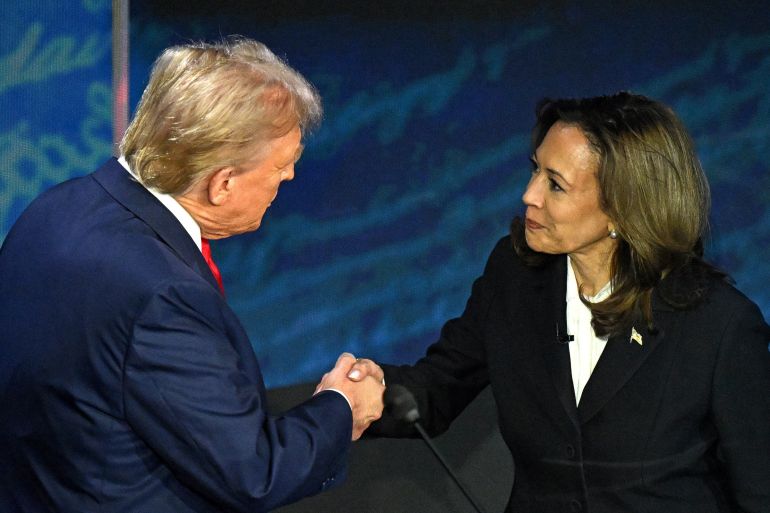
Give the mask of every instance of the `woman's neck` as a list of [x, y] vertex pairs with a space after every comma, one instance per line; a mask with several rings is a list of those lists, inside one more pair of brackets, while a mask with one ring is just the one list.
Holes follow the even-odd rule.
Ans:
[[570, 261], [580, 290], [582, 294], [589, 297], [594, 296], [610, 281], [610, 260], [611, 252], [602, 255], [598, 255], [592, 258], [577, 254], [570, 254]]

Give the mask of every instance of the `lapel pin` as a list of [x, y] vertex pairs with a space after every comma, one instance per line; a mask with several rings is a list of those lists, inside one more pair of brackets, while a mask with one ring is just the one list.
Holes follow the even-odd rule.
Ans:
[[642, 336], [633, 326], [632, 329], [631, 334], [629, 342], [635, 342], [639, 344], [641, 347], [643, 344]]

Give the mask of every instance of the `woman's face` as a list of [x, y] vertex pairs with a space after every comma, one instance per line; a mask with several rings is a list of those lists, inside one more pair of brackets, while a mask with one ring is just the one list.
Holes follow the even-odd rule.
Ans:
[[606, 214], [599, 208], [598, 156], [591, 148], [589, 142], [580, 128], [557, 121], [549, 130], [533, 156], [533, 172], [523, 198], [526, 208], [525, 232], [527, 244], [535, 251], [552, 254], [569, 254], [574, 257], [581, 257], [606, 259], [610, 254], [616, 242], [608, 236], [613, 224]]

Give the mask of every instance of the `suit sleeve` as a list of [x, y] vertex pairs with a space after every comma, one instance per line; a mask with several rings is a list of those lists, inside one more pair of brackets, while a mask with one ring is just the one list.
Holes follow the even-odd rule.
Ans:
[[213, 289], [202, 281], [160, 285], [134, 323], [132, 339], [125, 358], [124, 379], [124, 401], [125, 415], [132, 428], [172, 471], [180, 481], [230, 511], [264, 511], [321, 491], [342, 479], [351, 440], [352, 415], [348, 404], [340, 394], [325, 391], [276, 419], [267, 413], [263, 383], [253, 353], [244, 356], [244, 350], [253, 351], [235, 318]]
[[[483, 275], [474, 282], [471, 295], [461, 316], [450, 320], [443, 327], [438, 341], [429, 347], [425, 356], [412, 366], [400, 366], [382, 365], [387, 385], [401, 383], [413, 393], [417, 401], [421, 417], [421, 423], [431, 435], [439, 434], [447, 429], [452, 422], [489, 382], [484, 343], [484, 332], [487, 316], [497, 289], [496, 284], [502, 279], [501, 272], [506, 260], [504, 255], [511, 250], [509, 238], [504, 238], [497, 245], [486, 265]], [[373, 424], [369, 430], [370, 434], [381, 436], [415, 436], [413, 429], [391, 417], [386, 410], [381, 420]]]
[[768, 345], [770, 341], [770, 331], [756, 305], [745, 300], [731, 318], [723, 335], [714, 375], [713, 388], [713, 416], [719, 435], [719, 454], [724, 462], [734, 498], [743, 512], [766, 512], [770, 501], [770, 353]]

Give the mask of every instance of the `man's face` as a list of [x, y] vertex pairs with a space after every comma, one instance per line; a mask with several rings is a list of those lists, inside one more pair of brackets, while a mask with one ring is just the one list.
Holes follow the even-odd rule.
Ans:
[[276, 197], [281, 182], [294, 179], [294, 166], [301, 154], [303, 147], [301, 143], [301, 129], [297, 126], [284, 136], [271, 140], [261, 152], [259, 158], [235, 172], [233, 176], [234, 184], [231, 197], [224, 207], [225, 211], [219, 213], [225, 218], [220, 221], [227, 227], [228, 236], [256, 230], [260, 225], [266, 211]]

